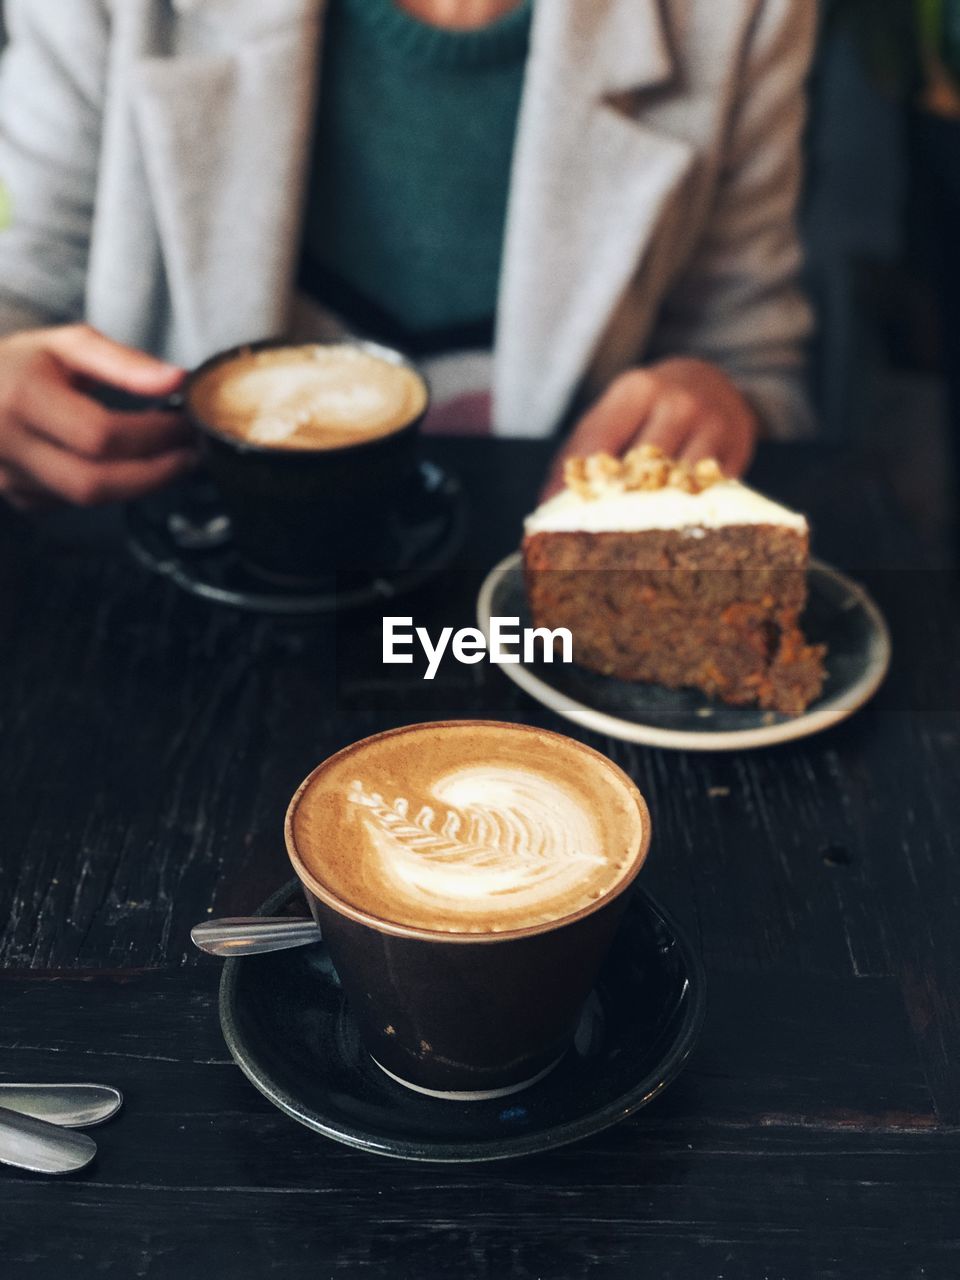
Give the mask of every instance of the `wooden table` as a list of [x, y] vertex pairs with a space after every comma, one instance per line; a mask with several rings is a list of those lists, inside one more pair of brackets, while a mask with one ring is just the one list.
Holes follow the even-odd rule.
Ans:
[[[872, 465], [809, 446], [762, 455], [757, 482], [812, 512], [819, 554], [866, 579], [890, 618], [895, 668], [875, 702], [846, 725], [799, 744], [743, 755], [664, 753], [600, 739], [559, 723], [490, 667], [445, 664], [432, 684], [415, 668], [380, 665], [380, 614], [307, 625], [246, 616], [192, 599], [134, 565], [120, 544], [87, 541], [85, 522], [38, 531], [9, 516], [0, 517], [0, 923], [0, 1079], [96, 1079], [119, 1085], [127, 1100], [120, 1118], [96, 1132], [101, 1155], [83, 1175], [55, 1182], [0, 1169], [0, 1274], [11, 1279], [355, 1277], [573, 1280], [630, 1277], [955, 1277], [960, 1274], [960, 699], [957, 586], [914, 541]], [[592, 1140], [538, 1157], [493, 1166], [437, 1167], [380, 1160], [321, 1139], [272, 1108], [233, 1067], [219, 1034], [215, 1003], [219, 963], [191, 952], [188, 928], [209, 914], [245, 914], [288, 877], [280, 831], [286, 800], [305, 773], [334, 748], [389, 725], [445, 716], [493, 716], [562, 728], [605, 750], [637, 779], [652, 805], [656, 835], [644, 882], [698, 939], [709, 977], [709, 1011], [701, 1040], [682, 1078], [648, 1110]], [[522, 443], [446, 442], [433, 450], [462, 473], [473, 503], [470, 541], [453, 569], [403, 607], [423, 626], [471, 625], [477, 588], [488, 566], [512, 548], [545, 464], [543, 447]]]

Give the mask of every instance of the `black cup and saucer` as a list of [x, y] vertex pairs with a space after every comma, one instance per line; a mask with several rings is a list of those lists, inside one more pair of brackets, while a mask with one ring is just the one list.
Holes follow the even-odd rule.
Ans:
[[423, 460], [392, 514], [388, 548], [377, 569], [340, 570], [306, 582], [270, 580], [250, 565], [238, 550], [231, 521], [216, 485], [204, 471], [126, 508], [126, 531], [129, 548], [140, 563], [193, 595], [250, 612], [296, 615], [321, 614], [370, 606], [410, 593], [443, 571], [452, 561], [462, 544], [466, 525], [465, 503], [458, 478], [431, 461]]
[[138, 562], [196, 596], [249, 611], [292, 615], [319, 614], [380, 604], [417, 588], [448, 566], [462, 543], [466, 523], [462, 489], [456, 477], [420, 455], [418, 429], [427, 408], [426, 382], [401, 353], [365, 341], [342, 345], [419, 380], [424, 393], [410, 420], [386, 434], [330, 447], [291, 448], [226, 432], [202, 417], [192, 392], [206, 376], [232, 361], [255, 360], [258, 354], [290, 349], [280, 342], [247, 344], [213, 357], [190, 375], [183, 393], [184, 406], [200, 437], [204, 469], [165, 490], [129, 506], [126, 513], [128, 544]]
[[[680, 1073], [697, 1039], [705, 1011], [705, 980], [697, 952], [669, 914], [643, 890], [636, 890], [623, 917], [612, 948], [582, 1012], [572, 1046], [552, 1071], [523, 1090], [495, 1100], [459, 1102], [427, 1096], [394, 1081], [378, 1067], [365, 1049], [325, 943], [226, 961], [220, 988], [220, 1020], [227, 1046], [242, 1072], [271, 1103], [304, 1126], [348, 1146], [391, 1158], [440, 1163], [474, 1163], [531, 1155], [587, 1138], [624, 1120], [654, 1100]], [[294, 880], [264, 903], [259, 914], [274, 916], [305, 911], [301, 886]]]
[[652, 828], [646, 802], [633, 780], [599, 752], [556, 733], [507, 722], [449, 719], [387, 730], [343, 748], [311, 771], [290, 800], [283, 831], [295, 881], [267, 900], [255, 916], [203, 921], [190, 934], [196, 946], [226, 959], [220, 987], [220, 1020], [226, 1042], [240, 1069], [272, 1103], [300, 1123], [345, 1145], [404, 1160], [476, 1162], [533, 1154], [587, 1137], [621, 1121], [652, 1101], [682, 1070], [699, 1032], [705, 1005], [703, 966], [677, 923], [635, 883], [649, 851]]

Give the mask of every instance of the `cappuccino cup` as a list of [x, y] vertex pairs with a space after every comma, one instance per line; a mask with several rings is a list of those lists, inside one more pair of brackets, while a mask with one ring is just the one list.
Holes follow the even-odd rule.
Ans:
[[272, 341], [245, 345], [214, 356], [190, 374], [183, 393], [187, 413], [200, 434], [205, 460], [230, 515], [235, 543], [246, 564], [269, 579], [292, 583], [317, 581], [340, 569], [371, 573], [389, 567], [396, 535], [391, 518], [404, 490], [415, 482], [417, 431], [430, 399], [425, 379], [401, 353], [368, 341], [294, 344]]
[[321, 930], [364, 1044], [378, 1066], [401, 1085], [434, 1096], [466, 1100], [500, 1097], [530, 1086], [549, 1072], [565, 1054], [649, 848], [650, 820], [644, 799], [630, 778], [600, 753], [553, 731], [490, 721], [445, 721], [397, 728], [354, 743], [319, 765], [296, 790], [285, 819], [287, 853]]

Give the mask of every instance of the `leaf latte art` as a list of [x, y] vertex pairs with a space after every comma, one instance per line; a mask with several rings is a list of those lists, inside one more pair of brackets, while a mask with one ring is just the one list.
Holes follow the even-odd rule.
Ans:
[[368, 833], [379, 851], [384, 873], [401, 882], [408, 892], [455, 901], [461, 908], [472, 899], [486, 899], [491, 895], [539, 895], [564, 892], [584, 879], [584, 869], [605, 864], [597, 834], [584, 811], [558, 788], [529, 773], [505, 769], [476, 768], [460, 770], [438, 781], [432, 789], [436, 804], [413, 804], [404, 796], [390, 802], [355, 780], [348, 798], [364, 809]]
[[537, 729], [486, 722], [450, 721], [391, 730], [347, 747], [315, 770], [295, 797], [288, 819], [288, 841], [319, 894], [398, 927], [464, 934], [490, 934], [543, 926], [593, 907], [634, 877], [649, 840], [644, 802], [629, 779], [606, 758], [567, 738]]

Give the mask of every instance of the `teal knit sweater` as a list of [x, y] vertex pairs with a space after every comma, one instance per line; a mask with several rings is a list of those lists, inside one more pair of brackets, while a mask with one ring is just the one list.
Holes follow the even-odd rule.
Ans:
[[531, 0], [483, 29], [459, 32], [433, 27], [405, 13], [390, 0], [331, 0], [326, 26], [318, 118], [305, 227], [302, 282], [309, 291], [367, 332], [421, 351], [468, 344], [492, 326], [498, 284], [512, 152], [527, 49]]

